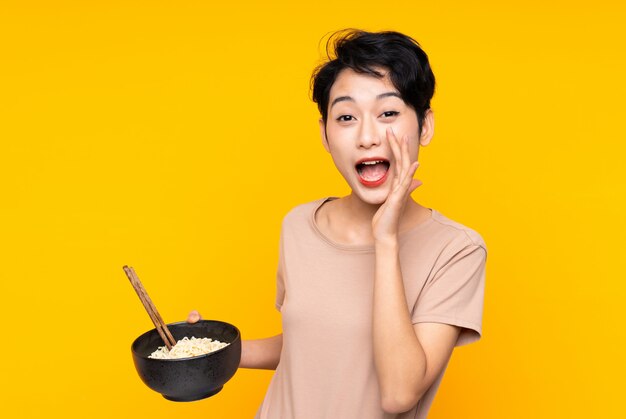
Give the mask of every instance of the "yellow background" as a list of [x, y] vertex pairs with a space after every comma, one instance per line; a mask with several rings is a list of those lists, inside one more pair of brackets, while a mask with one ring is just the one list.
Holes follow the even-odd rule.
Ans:
[[413, 194], [417, 200], [482, 233], [489, 249], [483, 340], [456, 350], [429, 418], [624, 418], [624, 255], [625, 109], [625, 7], [616, 1], [349, 1], [306, 2], [101, 1], [2, 1], [0, 8], [0, 232], [1, 398], [3, 417], [152, 417], [251, 418], [265, 393], [272, 372], [240, 370], [217, 397], [188, 404], [169, 402], [143, 385], [131, 365], [130, 342], [152, 326], [121, 268], [133, 264], [167, 322], [183, 320], [190, 309], [237, 325], [246, 339], [264, 337], [280, 332], [280, 316], [274, 308], [274, 280], [281, 217], [294, 205], [348, 191], [317, 137], [317, 108], [309, 99], [309, 75], [320, 59], [319, 40], [328, 32], [346, 27], [399, 30], [417, 38], [429, 55], [439, 84], [435, 95], [436, 135], [430, 146], [422, 150], [418, 175], [425, 183]]

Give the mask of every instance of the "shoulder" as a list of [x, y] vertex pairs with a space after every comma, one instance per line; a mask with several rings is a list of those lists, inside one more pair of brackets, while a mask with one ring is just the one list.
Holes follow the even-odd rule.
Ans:
[[486, 247], [485, 242], [481, 235], [475, 230], [467, 226], [449, 218], [437, 210], [433, 209], [432, 212], [432, 219], [439, 229], [452, 238], [456, 239], [457, 241], [465, 243], [468, 245], [474, 245], [484, 247]]
[[475, 250], [482, 249], [486, 255], [487, 251], [487, 246], [482, 236], [476, 230], [457, 221], [451, 219], [433, 208], [432, 213], [432, 232], [444, 245], [442, 251], [450, 256], [454, 255], [461, 251], [468, 250]]
[[312, 218], [314, 213], [328, 198], [321, 198], [321, 199], [298, 205], [287, 212], [282, 221], [282, 229], [291, 228], [308, 224]]

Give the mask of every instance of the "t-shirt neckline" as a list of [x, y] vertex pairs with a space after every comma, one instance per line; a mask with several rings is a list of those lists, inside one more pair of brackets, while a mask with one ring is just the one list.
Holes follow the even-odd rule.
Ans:
[[[326, 243], [333, 247], [341, 250], [357, 252], [375, 252], [375, 244], [350, 245], [336, 242], [325, 235], [319, 228], [315, 219], [315, 216], [320, 207], [327, 202], [333, 200], [338, 199], [338, 197], [325, 197], [327, 198], [320, 199], [314, 207], [309, 216], [310, 223], [315, 233]], [[431, 216], [409, 229], [399, 233], [398, 239], [400, 244], [405, 240], [407, 236], [420, 230], [421, 230], [433, 222], [437, 214], [436, 209], [428, 208], [431, 212]]]

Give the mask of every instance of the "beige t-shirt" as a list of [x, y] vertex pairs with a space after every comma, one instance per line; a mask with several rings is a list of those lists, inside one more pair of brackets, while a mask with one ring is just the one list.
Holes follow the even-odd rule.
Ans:
[[[281, 312], [283, 331], [283, 346], [279, 364], [255, 418], [264, 419], [422, 419], [426, 417], [442, 378], [443, 372], [414, 408], [399, 415], [386, 414], [382, 409], [373, 353], [372, 332], [372, 311], [375, 253], [374, 246], [339, 245], [323, 235], [315, 223], [315, 212], [328, 198], [295, 207], [284, 219], [281, 232], [276, 305]], [[407, 301], [413, 323], [428, 322], [445, 323], [462, 327], [457, 347], [480, 339], [485, 275], [486, 248], [481, 236], [476, 232], [447, 218], [435, 210], [431, 210], [431, 217], [399, 236], [401, 268]]]

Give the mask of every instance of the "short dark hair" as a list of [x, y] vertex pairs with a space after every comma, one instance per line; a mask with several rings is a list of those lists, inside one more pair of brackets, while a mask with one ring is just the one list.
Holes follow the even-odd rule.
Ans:
[[367, 74], [380, 78], [384, 76], [375, 67], [383, 68], [388, 71], [391, 82], [399, 92], [403, 100], [416, 111], [420, 133], [435, 90], [435, 79], [427, 55], [416, 41], [410, 37], [401, 33], [392, 31], [370, 32], [354, 29], [347, 29], [332, 33], [326, 44], [326, 54], [329, 60], [315, 69], [311, 78], [312, 98], [317, 104], [324, 123], [327, 123], [329, 97], [331, 88], [340, 72], [348, 67], [358, 73]]

